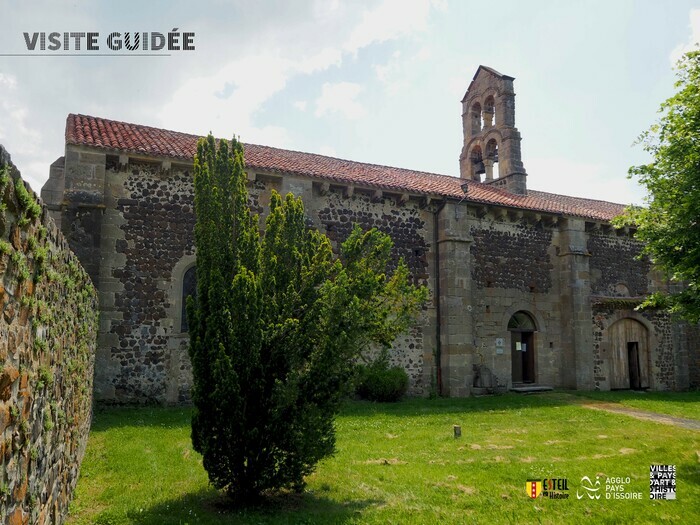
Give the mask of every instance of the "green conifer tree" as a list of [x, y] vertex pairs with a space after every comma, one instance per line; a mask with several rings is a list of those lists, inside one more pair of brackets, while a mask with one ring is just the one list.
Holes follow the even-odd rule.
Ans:
[[192, 445], [200, 453], [212, 484], [240, 502], [250, 501], [269, 489], [290, 488], [299, 491], [319, 460], [333, 453], [335, 444], [333, 421], [348, 390], [356, 358], [374, 343], [388, 347], [399, 333], [406, 330], [427, 297], [427, 289], [410, 285], [407, 267], [401, 261], [392, 276], [385, 275], [392, 245], [390, 238], [374, 229], [365, 233], [356, 227], [341, 248], [339, 256], [334, 255], [328, 238], [307, 226], [302, 200], [288, 194], [284, 200], [273, 190], [264, 234], [260, 235], [257, 218], [248, 209], [242, 145], [236, 140], [218, 142], [210, 135], [199, 142], [194, 168], [195, 184], [197, 296], [187, 301], [195, 412], [192, 421]]

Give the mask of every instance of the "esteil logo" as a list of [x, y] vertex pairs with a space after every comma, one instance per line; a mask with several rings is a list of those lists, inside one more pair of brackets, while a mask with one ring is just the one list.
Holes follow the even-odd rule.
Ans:
[[538, 480], [528, 480], [526, 483], [526, 492], [530, 498], [536, 499], [541, 493], [542, 491], [542, 482]]
[[581, 488], [584, 491], [580, 492], [577, 488], [577, 499], [583, 499], [586, 495], [591, 500], [595, 499], [596, 500], [600, 499], [601, 496], [600, 492], [601, 484], [598, 476], [597, 475], [594, 483], [588, 476], [581, 477]]

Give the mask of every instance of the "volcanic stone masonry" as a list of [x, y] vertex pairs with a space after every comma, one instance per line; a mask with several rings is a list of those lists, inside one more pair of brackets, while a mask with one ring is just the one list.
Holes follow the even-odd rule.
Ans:
[[[678, 287], [652, 267], [630, 229], [614, 229], [609, 221], [623, 210], [623, 205], [531, 190], [521, 154], [521, 134], [515, 126], [514, 79], [480, 65], [462, 101], [463, 144], [459, 160], [460, 178], [364, 163], [258, 145], [244, 144], [250, 208], [265, 220], [272, 190], [302, 197], [310, 225], [327, 234], [337, 248], [355, 225], [383, 230], [394, 239], [394, 260], [404, 257], [415, 283], [427, 285], [433, 296], [411, 331], [398, 338], [390, 352], [392, 362], [403, 366], [409, 374], [411, 396], [437, 394], [457, 396], [524, 385], [603, 390], [626, 388], [677, 390], [700, 385], [700, 330], [658, 311], [635, 311], [646, 293]], [[99, 291], [101, 319], [96, 360], [95, 397], [107, 403], [188, 403], [191, 382], [187, 329], [183, 314], [183, 298], [194, 290], [194, 223], [192, 166], [198, 136], [73, 113], [67, 117], [65, 155], [52, 164], [49, 177], [41, 196]]]
[[44, 206], [24, 183], [6, 151], [0, 145], [0, 167], [7, 166], [8, 174], [0, 178], [0, 466], [0, 522], [13, 525], [62, 523], [75, 487], [90, 428], [93, 388], [94, 360], [98, 327], [98, 298], [93, 284]]

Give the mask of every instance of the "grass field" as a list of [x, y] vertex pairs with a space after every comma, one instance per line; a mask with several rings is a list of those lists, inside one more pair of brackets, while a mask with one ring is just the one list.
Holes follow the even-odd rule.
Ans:
[[650, 392], [619, 391], [615, 392], [581, 392], [576, 394], [582, 397], [613, 403], [636, 409], [645, 410], [678, 417], [700, 420], [700, 396], [698, 392], [677, 393], [673, 392]]
[[[260, 508], [232, 511], [209, 485], [199, 457], [189, 443], [189, 409], [139, 408], [112, 409], [97, 411], [68, 524], [73, 524], [296, 523], [647, 523], [700, 523], [700, 466], [698, 462], [699, 432], [587, 409], [572, 402], [569, 394], [554, 393], [534, 396], [506, 396], [471, 399], [410, 400], [396, 404], [349, 403], [337, 421], [338, 454], [322, 462], [309, 480], [305, 494], [276, 496]], [[597, 474], [604, 486], [607, 477], [631, 478], [622, 491], [641, 493], [641, 500], [607, 499], [605, 492], [600, 500], [578, 499], [583, 475], [594, 480]], [[649, 465], [674, 464], [677, 468], [677, 501], [649, 501]], [[527, 479], [567, 478], [569, 499], [530, 499], [524, 490]], [[684, 407], [700, 402], [700, 394], [681, 394], [679, 398], [652, 399], [662, 412], [666, 402]], [[462, 426], [462, 438], [453, 438], [453, 424]], [[696, 413], [693, 407], [682, 415], [687, 418]]]

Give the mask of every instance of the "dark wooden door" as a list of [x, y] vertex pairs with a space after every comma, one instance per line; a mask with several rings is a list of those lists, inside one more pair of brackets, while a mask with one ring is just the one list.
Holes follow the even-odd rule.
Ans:
[[629, 373], [630, 383], [630, 388], [637, 390], [642, 389], [639, 355], [639, 346], [638, 342], [627, 342], [628, 354]]
[[535, 383], [535, 363], [534, 332], [528, 332], [512, 331], [511, 335], [512, 383]]
[[534, 332], [522, 332], [522, 346], [523, 350], [522, 354], [523, 362], [523, 383], [535, 383], [535, 357], [534, 336]]

